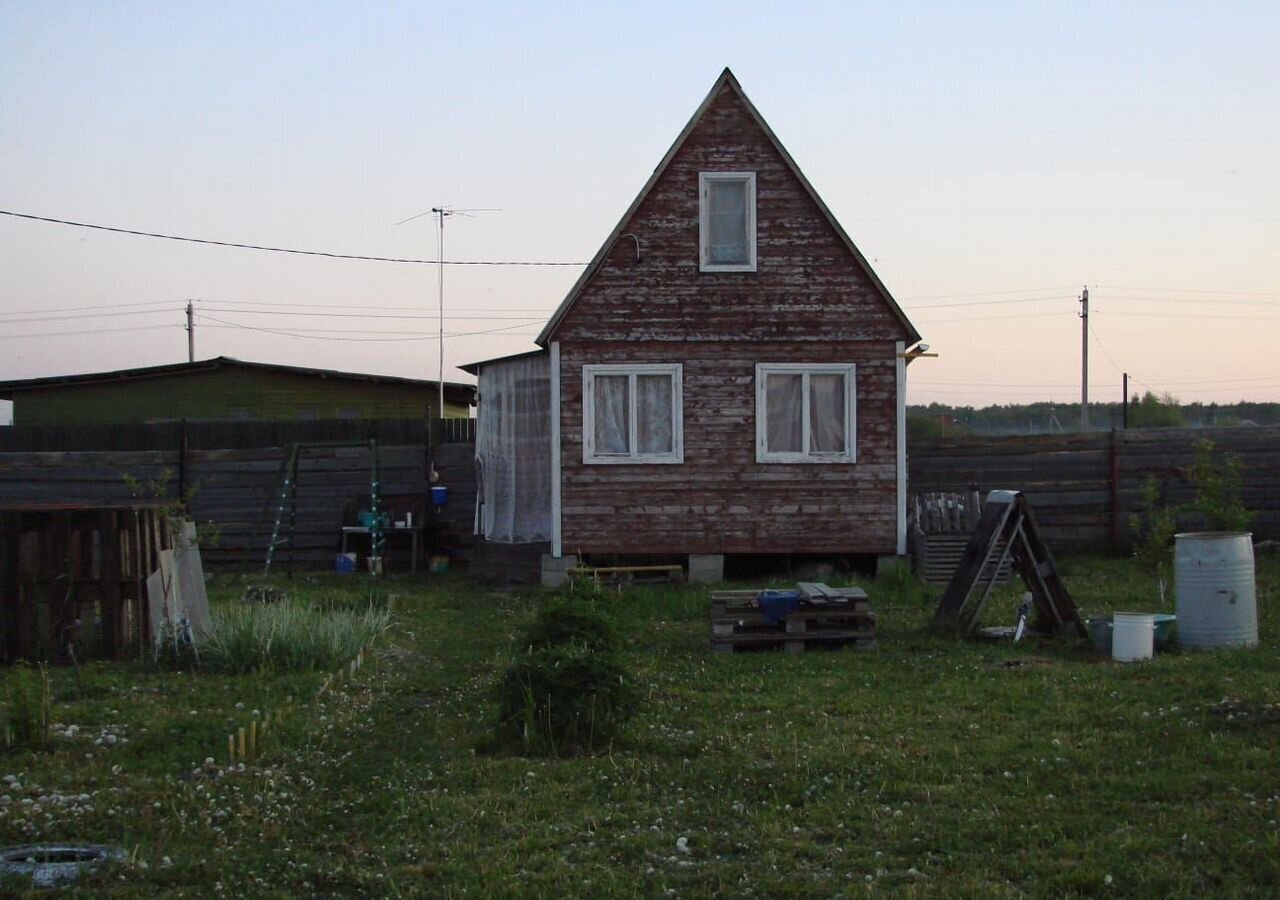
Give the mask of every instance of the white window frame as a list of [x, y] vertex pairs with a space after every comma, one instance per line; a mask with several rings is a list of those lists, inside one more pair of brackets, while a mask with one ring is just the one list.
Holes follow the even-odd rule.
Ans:
[[[856, 364], [757, 363], [756, 368], [756, 458], [758, 463], [855, 463], [857, 458], [856, 445]], [[808, 450], [810, 443], [810, 392], [809, 375], [843, 375], [845, 382], [845, 450], [841, 452], [813, 452]], [[767, 448], [768, 421], [767, 376], [773, 374], [802, 374], [802, 452], [769, 452]]]
[[[699, 250], [700, 272], [757, 272], [756, 182], [756, 172], [699, 172]], [[710, 232], [710, 214], [709, 191], [710, 182], [743, 182], [746, 186], [746, 238], [748, 254], [748, 262], [744, 264], [718, 264], [710, 262], [708, 241]]]
[[[682, 369], [682, 364], [595, 364], [582, 366], [583, 390], [583, 464], [683, 464]], [[637, 380], [638, 375], [668, 375], [672, 383], [672, 451], [667, 453], [642, 453], [638, 451]], [[601, 376], [628, 376], [628, 446], [630, 450], [629, 454], [597, 453], [594, 446], [595, 430], [595, 378]]]

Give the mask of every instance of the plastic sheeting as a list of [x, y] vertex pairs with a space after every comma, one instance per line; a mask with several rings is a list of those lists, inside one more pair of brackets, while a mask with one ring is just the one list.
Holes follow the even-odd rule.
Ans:
[[479, 400], [476, 445], [477, 485], [476, 532], [489, 541], [501, 543], [525, 543], [551, 540], [551, 441], [549, 355], [544, 354], [485, 365], [480, 371], [478, 381]]

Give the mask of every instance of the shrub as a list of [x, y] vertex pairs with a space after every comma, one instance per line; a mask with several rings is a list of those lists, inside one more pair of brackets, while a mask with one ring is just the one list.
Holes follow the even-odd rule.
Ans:
[[200, 646], [201, 661], [213, 670], [234, 674], [263, 670], [278, 672], [323, 670], [333, 670], [347, 663], [367, 644], [386, 630], [390, 622], [390, 612], [370, 606], [362, 611], [329, 609], [284, 600], [268, 604], [230, 606], [214, 611], [211, 633]]
[[519, 643], [525, 653], [504, 671], [497, 689], [499, 712], [493, 740], [496, 747], [522, 753], [565, 756], [596, 751], [610, 745], [637, 708], [638, 696], [632, 680], [620, 661], [617, 636], [610, 622], [594, 609], [580, 604], [559, 602], [542, 610]]
[[26, 746], [40, 751], [51, 747], [51, 699], [50, 684], [47, 670], [42, 663], [36, 669], [23, 662], [15, 663], [6, 682], [3, 734], [5, 746], [9, 748]]
[[1215, 459], [1215, 446], [1209, 439], [1196, 441], [1192, 478], [1196, 486], [1196, 496], [1192, 509], [1202, 518], [1205, 530], [1236, 532], [1249, 530], [1254, 515], [1244, 507], [1241, 498], [1241, 480], [1239, 459], [1234, 457], [1223, 458], [1220, 462]]
[[591, 649], [614, 653], [619, 647], [618, 636], [611, 622], [596, 610], [584, 604], [562, 601], [546, 607], [540, 612], [523, 637], [522, 645], [535, 649], [543, 649], [566, 644], [579, 644]]

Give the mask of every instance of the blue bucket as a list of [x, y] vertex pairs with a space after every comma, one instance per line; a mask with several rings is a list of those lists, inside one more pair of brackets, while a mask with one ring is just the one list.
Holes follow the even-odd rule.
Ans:
[[433, 485], [431, 488], [431, 495], [432, 503], [438, 507], [446, 504], [448, 497], [448, 487], [441, 485]]
[[799, 608], [801, 596], [797, 591], [778, 590], [763, 590], [757, 598], [757, 604], [768, 624], [780, 624], [786, 616]]

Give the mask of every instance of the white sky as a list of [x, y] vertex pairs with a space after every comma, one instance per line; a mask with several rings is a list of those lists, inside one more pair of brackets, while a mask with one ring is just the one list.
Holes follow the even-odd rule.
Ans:
[[[1121, 371], [1131, 372], [1135, 389], [1171, 392], [1184, 401], [1280, 400], [1280, 229], [1280, 10], [1278, 4], [1080, 3], [1050, 14], [1024, 4], [912, 4], [907, 14], [880, 4], [555, 4], [80, 3], [0, 2], [0, 209], [152, 232], [345, 253], [435, 259], [434, 219], [394, 224], [433, 206], [500, 209], [446, 220], [446, 260], [587, 262], [726, 64], [940, 357], [912, 365], [909, 401], [971, 405], [1080, 398], [1080, 287], [1091, 286], [1090, 398], [1119, 400]], [[248, 360], [436, 378], [438, 297], [435, 266], [326, 260], [131, 237], [0, 216], [0, 381], [185, 361], [184, 302], [197, 300], [196, 357], [227, 355]], [[578, 268], [446, 267], [446, 379], [469, 380], [452, 365], [524, 350], [579, 272]]]

